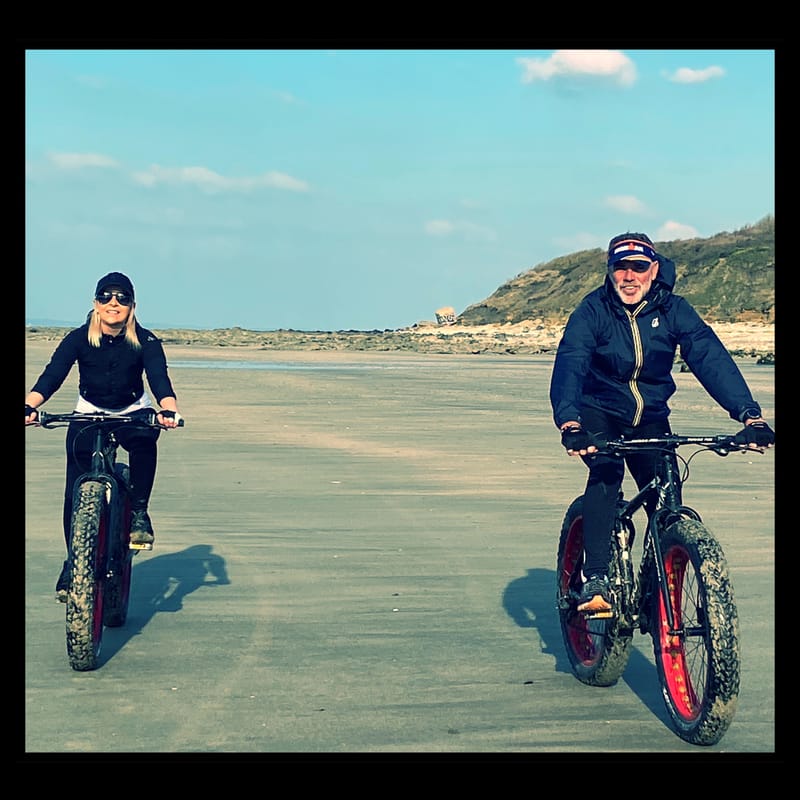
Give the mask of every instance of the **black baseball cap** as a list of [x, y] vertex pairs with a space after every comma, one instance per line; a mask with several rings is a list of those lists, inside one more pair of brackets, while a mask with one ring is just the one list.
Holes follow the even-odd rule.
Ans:
[[133, 285], [129, 278], [125, 275], [119, 272], [111, 272], [100, 279], [97, 284], [95, 292], [95, 296], [99, 295], [102, 291], [109, 287], [116, 287], [130, 294], [131, 298], [135, 298]]

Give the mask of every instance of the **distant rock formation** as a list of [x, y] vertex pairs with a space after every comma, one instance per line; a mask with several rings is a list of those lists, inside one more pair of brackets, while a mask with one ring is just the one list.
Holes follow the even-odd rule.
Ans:
[[453, 307], [446, 306], [438, 309], [435, 312], [436, 322], [440, 325], [451, 325], [456, 323], [456, 313]]

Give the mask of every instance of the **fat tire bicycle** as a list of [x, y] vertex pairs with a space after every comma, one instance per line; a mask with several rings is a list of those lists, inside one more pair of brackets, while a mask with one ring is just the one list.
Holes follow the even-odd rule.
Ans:
[[115, 432], [122, 426], [166, 429], [157, 420], [157, 409], [147, 409], [129, 414], [94, 412], [47, 413], [39, 412], [36, 424], [44, 428], [63, 427], [75, 422], [87, 424], [80, 435], [93, 437], [91, 461], [88, 471], [79, 476], [73, 488], [73, 508], [71, 522], [71, 543], [68, 555], [69, 583], [66, 605], [66, 647], [70, 666], [77, 671], [89, 671], [98, 668], [104, 628], [123, 626], [127, 620], [133, 558], [139, 550], [152, 549], [152, 545], [137, 545], [130, 542], [131, 507], [129, 465], [117, 460], [119, 443]]
[[[634, 631], [651, 636], [662, 697], [676, 735], [694, 745], [714, 745], [725, 735], [736, 713], [740, 683], [738, 615], [732, 582], [722, 547], [703, 522], [697, 511], [679, 502], [679, 489], [688, 479], [690, 462], [699, 452], [710, 451], [722, 457], [734, 451], [755, 452], [735, 442], [733, 435], [685, 436], [671, 434], [660, 437], [621, 439], [598, 443], [598, 452], [619, 456], [647, 451], [657, 453], [655, 477], [628, 500], [619, 492], [611, 536], [608, 574], [613, 610], [603, 615], [576, 611], [582, 585], [583, 543], [583, 495], [572, 501], [564, 516], [558, 544], [556, 602], [564, 644], [576, 679], [590, 686], [614, 686], [627, 666]], [[633, 517], [652, 493], [658, 499], [645, 529], [638, 572], [635, 568], [632, 549], [636, 533]], [[678, 456], [677, 449], [690, 444], [699, 448], [686, 458]]]

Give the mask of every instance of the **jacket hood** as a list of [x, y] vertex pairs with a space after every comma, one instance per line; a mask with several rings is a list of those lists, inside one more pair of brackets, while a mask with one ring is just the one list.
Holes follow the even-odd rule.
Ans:
[[658, 254], [659, 268], [658, 276], [654, 282], [660, 283], [671, 292], [673, 290], [676, 279], [676, 267], [672, 260]]

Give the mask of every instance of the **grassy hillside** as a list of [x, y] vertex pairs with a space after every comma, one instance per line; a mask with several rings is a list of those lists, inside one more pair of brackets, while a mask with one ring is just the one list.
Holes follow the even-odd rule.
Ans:
[[[732, 233], [724, 232], [711, 237], [655, 243], [656, 250], [675, 261], [677, 276], [674, 292], [685, 297], [708, 322], [754, 322], [775, 323], [775, 250], [774, 217], [770, 215], [753, 225]], [[581, 298], [601, 284], [606, 272], [606, 254], [602, 248], [577, 252], [536, 266], [502, 285], [488, 298], [467, 308], [457, 317], [460, 323], [469, 325], [515, 323], [536, 319], [562, 323]]]

